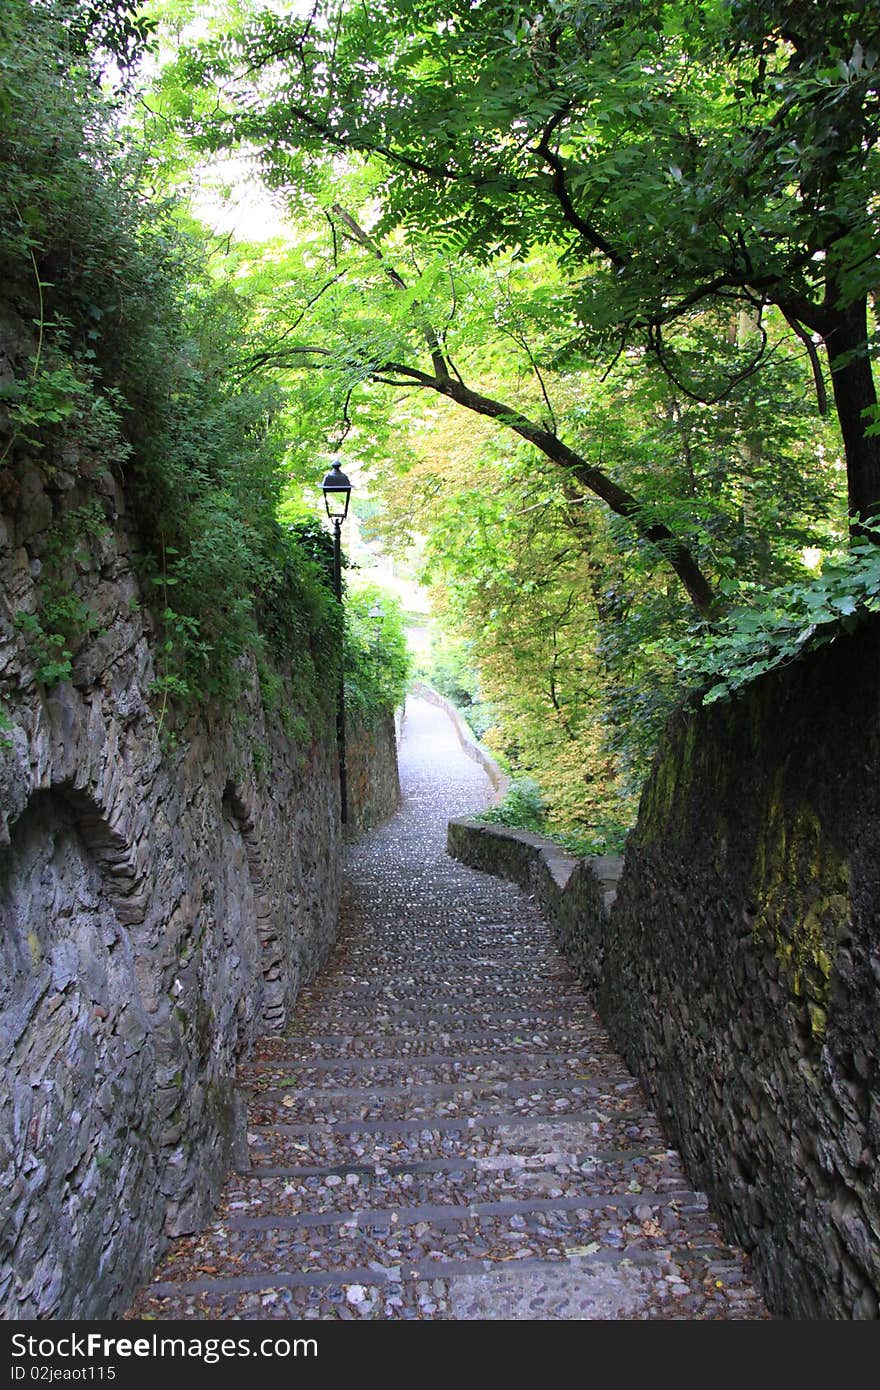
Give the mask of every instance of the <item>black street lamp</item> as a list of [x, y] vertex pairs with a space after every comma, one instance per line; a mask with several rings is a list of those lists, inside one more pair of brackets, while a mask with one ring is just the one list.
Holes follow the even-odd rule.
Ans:
[[[341, 527], [347, 516], [352, 486], [339, 461], [334, 460], [322, 483], [322, 488], [327, 514], [334, 526], [334, 594], [341, 605], [342, 598]], [[340, 812], [342, 825], [347, 822], [347, 809], [346, 734], [345, 722], [344, 671], [341, 671], [337, 707], [337, 737], [340, 783]]]

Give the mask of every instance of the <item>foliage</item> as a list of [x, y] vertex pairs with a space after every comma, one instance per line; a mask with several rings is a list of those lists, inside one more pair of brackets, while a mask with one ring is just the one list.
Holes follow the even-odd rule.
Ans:
[[[880, 28], [876, 8], [860, 3], [802, 7], [783, 0], [689, 0], [555, 1], [541, 10], [509, 1], [398, 0], [368, 9], [352, 0], [324, 0], [300, 18], [265, 10], [240, 30], [184, 53], [166, 88], [170, 107], [188, 110], [202, 149], [256, 146], [273, 186], [287, 190], [297, 209], [335, 204], [336, 244], [357, 246], [374, 272], [356, 337], [344, 355], [351, 381], [389, 379], [434, 390], [506, 422], [562, 461], [552, 418], [519, 418], [512, 402], [483, 401], [461, 376], [458, 329], [469, 313], [467, 282], [449, 292], [449, 265], [493, 268], [501, 257], [551, 256], [556, 274], [544, 274], [507, 323], [512, 339], [538, 323], [555, 325], [557, 344], [533, 357], [543, 370], [576, 370], [641, 345], [683, 396], [716, 402], [773, 359], [777, 347], [765, 311], [773, 304], [806, 356], [823, 409], [828, 395], [817, 344], [827, 352], [848, 464], [850, 509], [864, 518], [880, 498], [880, 446], [864, 429], [876, 402], [865, 308], [878, 272], [875, 209]], [[617, 494], [607, 473], [592, 464], [580, 470], [608, 505], [661, 547], [700, 607], [709, 608], [707, 589], [672, 536], [640, 518], [638, 496]], [[367, 169], [373, 212], [369, 237], [330, 190], [341, 166], [340, 151]], [[725, 327], [740, 311], [752, 317], [758, 330], [752, 339], [726, 338]], [[344, 354], [312, 338], [313, 362]], [[376, 302], [379, 285], [401, 305], [398, 316]], [[711, 352], [695, 341], [701, 329], [714, 341]], [[181, 100], [185, 91], [201, 93], [198, 105]]]
[[676, 650], [679, 673], [689, 684], [703, 686], [703, 702], [707, 704], [728, 697], [764, 673], [790, 662], [806, 649], [831, 642], [842, 632], [852, 631], [871, 613], [880, 612], [880, 551], [875, 541], [865, 538], [827, 558], [819, 575], [809, 582], [792, 584], [749, 596], [750, 604], [735, 606], [709, 634], [701, 633], [679, 643]]
[[[194, 0], [164, 0], [153, 7], [174, 57], [161, 76], [132, 150], [97, 97], [96, 73], [136, 51], [144, 36], [132, 5], [10, 1], [0, 17], [1, 256], [14, 309], [40, 336], [7, 393], [7, 455], [37, 448], [44, 467], [65, 442], [88, 435], [124, 480], [144, 526], [144, 580], [155, 596], [162, 701], [236, 696], [252, 653], [267, 701], [287, 705], [279, 669], [291, 665], [314, 723], [328, 720], [338, 677], [340, 616], [329, 592], [329, 536], [303, 513], [316, 456], [347, 441], [366, 468], [382, 465], [363, 523], [389, 543], [426, 536], [426, 570], [448, 640], [434, 655], [433, 682], [465, 704], [515, 774], [541, 786], [547, 826], [593, 847], [619, 844], [660, 727], [683, 684], [703, 684], [716, 699], [873, 607], [877, 579], [865, 531], [850, 559], [834, 554], [817, 582], [804, 576], [803, 549], [835, 550], [846, 523], [842, 450], [849, 465], [849, 506], [864, 519], [879, 475], [865, 302], [876, 281], [877, 23], [864, 5], [798, 6], [779, 0], [552, 1], [542, 11], [506, 0], [396, 0], [370, 7], [327, 0], [299, 19], [232, 0], [208, 13]], [[144, 191], [190, 174], [193, 158], [238, 148], [254, 155], [298, 217], [295, 237], [260, 249], [227, 241], [216, 255], [182, 204]], [[398, 633], [377, 647], [362, 595], [347, 584], [345, 672], [350, 704], [362, 713], [399, 696], [405, 663]], [[44, 674], [63, 679], [86, 619], [47, 591], [30, 637]]]
[[15, 619], [16, 626], [24, 635], [37, 680], [48, 688], [71, 677], [74, 653], [88, 635], [96, 631], [97, 624], [89, 605], [71, 586], [71, 572], [76, 572], [79, 548], [107, 533], [106, 519], [99, 504], [94, 502], [66, 512], [61, 519], [48, 529], [41, 548], [41, 578], [37, 612], [19, 612]]
[[538, 783], [529, 778], [520, 778], [512, 781], [503, 799], [498, 805], [489, 808], [481, 814], [480, 819], [538, 833], [546, 832], [547, 812], [547, 805]]
[[344, 662], [346, 707], [362, 719], [369, 720], [377, 713], [394, 708], [403, 702], [410, 673], [410, 661], [400, 604], [393, 596], [371, 584], [358, 589], [349, 588], [344, 602]]
[[473, 640], [450, 637], [446, 632], [434, 629], [429, 659], [422, 674], [435, 690], [461, 710], [466, 711], [479, 700]]
[[60, 425], [74, 414], [81, 399], [88, 394], [88, 386], [76, 376], [70, 362], [63, 362], [55, 369], [41, 368], [35, 358], [33, 373], [24, 381], [14, 380], [0, 387], [0, 400], [5, 404], [12, 427], [12, 433], [5, 453], [20, 439], [37, 450], [44, 447], [44, 435], [53, 426]]
[[[425, 570], [442, 633], [434, 683], [464, 707], [479, 689], [481, 713], [491, 711], [492, 725], [477, 730], [516, 778], [531, 777], [543, 788], [553, 833], [573, 835], [592, 849], [617, 845], [631, 818], [659, 734], [682, 687], [673, 644], [691, 630], [690, 610], [659, 576], [649, 554], [622, 528], [611, 526], [597, 504], [524, 448], [515, 452], [490, 428], [477, 433], [449, 409], [426, 415], [413, 427], [404, 473], [383, 473], [384, 533], [389, 544], [415, 530], [425, 533]], [[718, 585], [731, 590], [731, 569], [753, 586], [803, 573], [801, 549], [834, 533], [820, 517], [829, 507], [834, 475], [821, 458], [808, 416], [798, 413], [796, 387], [780, 361], [774, 398], [761, 397], [745, 382], [722, 411], [671, 397], [662, 378], [638, 372], [611, 391], [595, 378], [580, 376], [573, 408], [616, 466], [639, 470], [644, 488], [669, 501], [686, 483], [713, 545]], [[449, 652], [478, 671], [459, 676], [453, 663], [448, 689], [441, 684]], [[748, 450], [748, 477], [732, 477], [727, 462]], [[788, 462], [799, 458], [799, 481]]]
[[430, 654], [415, 673], [454, 705], [477, 739], [481, 740], [497, 721], [497, 709], [483, 699], [479, 683], [479, 662], [473, 638], [454, 637], [443, 627], [435, 624], [432, 631]]
[[[297, 218], [295, 237], [236, 267], [248, 287], [253, 334], [242, 372], [274, 374], [288, 396], [293, 439], [286, 458], [295, 498], [330, 431], [376, 469], [383, 508], [366, 520], [391, 546], [426, 537], [425, 572], [446, 637], [429, 674], [442, 690], [493, 715], [487, 736], [516, 773], [542, 786], [550, 822], [594, 845], [619, 843], [662, 724], [684, 681], [734, 686], [741, 662], [756, 669], [810, 626], [804, 551], [840, 546], [848, 508], [865, 518], [880, 475], [873, 437], [866, 297], [876, 283], [877, 23], [867, 5], [794, 6], [779, 0], [554, 1], [541, 9], [507, 1], [393, 0], [373, 7], [327, 0], [300, 17], [231, 6], [180, 47], [150, 99], [161, 120], [184, 127], [202, 157], [238, 149], [254, 157]], [[848, 568], [839, 582], [857, 597], [871, 582]], [[745, 602], [754, 618], [724, 611]]]
[[[142, 534], [138, 562], [157, 622], [157, 682], [163, 722], [173, 701], [235, 700], [255, 659], [265, 699], [283, 707], [294, 697], [279, 673], [295, 679], [296, 703], [315, 731], [329, 724], [340, 657], [341, 625], [320, 564], [310, 553], [310, 541], [276, 521], [286, 443], [282, 393], [265, 375], [241, 370], [250, 332], [249, 304], [208, 255], [205, 234], [171, 200], [146, 196], [144, 153], [124, 143], [94, 80], [95, 42], [118, 61], [131, 55], [144, 34], [130, 4], [100, 7], [12, 0], [0, 20], [0, 157], [5, 175], [0, 200], [0, 252], [7, 308], [22, 326], [17, 376], [6, 388], [6, 460], [38, 450], [40, 467], [51, 478], [57, 457], [91, 455], [118, 473]], [[44, 684], [69, 678], [76, 649], [92, 626], [87, 598], [70, 586], [67, 561], [89, 531], [89, 519], [76, 510], [50, 532], [43, 546], [39, 609], [19, 619]], [[27, 323], [36, 327], [35, 349], [27, 360]]]
[[593, 835], [556, 829], [548, 817], [548, 805], [540, 786], [532, 779], [525, 778], [512, 781], [501, 803], [480, 813], [479, 820], [539, 834], [577, 857], [587, 857], [604, 854], [618, 854], [623, 852], [628, 828], [616, 821], [606, 820], [596, 825]]

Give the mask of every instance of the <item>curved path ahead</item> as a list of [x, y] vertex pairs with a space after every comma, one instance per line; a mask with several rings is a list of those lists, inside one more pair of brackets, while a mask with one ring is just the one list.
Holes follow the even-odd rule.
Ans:
[[446, 819], [486, 805], [491, 790], [483, 772], [462, 753], [447, 716], [424, 701], [409, 701], [401, 756], [404, 804], [396, 816], [351, 847], [340, 938], [328, 967], [301, 997], [292, 1033], [265, 1041], [240, 1074], [249, 1103], [250, 1168], [229, 1178], [215, 1221], [201, 1235], [177, 1241], [129, 1315], [152, 1317], [554, 1319], [727, 1319], [766, 1317], [740, 1254], [724, 1244], [701, 1195], [689, 1190], [678, 1156], [669, 1150], [638, 1086], [615, 1053], [531, 901], [520, 889], [464, 867], [445, 856]]

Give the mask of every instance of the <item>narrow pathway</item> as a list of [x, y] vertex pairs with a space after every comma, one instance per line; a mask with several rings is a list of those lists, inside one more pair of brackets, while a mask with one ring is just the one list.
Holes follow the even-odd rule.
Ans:
[[447, 716], [423, 701], [409, 701], [402, 753], [403, 810], [348, 850], [348, 891], [339, 941], [329, 966], [301, 997], [292, 1033], [266, 1041], [240, 1074], [249, 1102], [250, 1168], [229, 1179], [215, 1221], [200, 1236], [177, 1240], [129, 1315], [157, 1318], [593, 1318], [728, 1319], [766, 1317], [739, 1253], [724, 1245], [702, 1195], [689, 1190], [677, 1155], [669, 1150], [638, 1086], [617, 1056], [529, 898], [517, 888], [466, 868], [445, 855], [446, 821], [487, 803], [490, 788], [482, 771], [462, 754]]

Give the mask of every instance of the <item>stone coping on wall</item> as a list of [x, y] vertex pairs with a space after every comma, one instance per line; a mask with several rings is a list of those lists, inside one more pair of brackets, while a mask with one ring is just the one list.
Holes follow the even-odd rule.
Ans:
[[483, 768], [494, 789], [493, 803], [497, 804], [505, 796], [510, 784], [510, 779], [497, 762], [477, 740], [458, 709], [448, 700], [430, 686], [421, 681], [415, 681], [410, 689], [410, 693], [416, 698], [422, 699], [442, 709], [447, 715], [453, 724], [461, 746], [466, 755]]
[[561, 947], [585, 983], [595, 989], [601, 977], [605, 930], [623, 867], [622, 856], [595, 856], [581, 859], [571, 855], [555, 843], [537, 834], [467, 817], [451, 819], [448, 825], [447, 848], [451, 856], [474, 868], [511, 880], [534, 894], [539, 905], [554, 929]]

